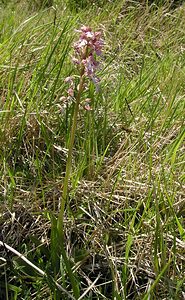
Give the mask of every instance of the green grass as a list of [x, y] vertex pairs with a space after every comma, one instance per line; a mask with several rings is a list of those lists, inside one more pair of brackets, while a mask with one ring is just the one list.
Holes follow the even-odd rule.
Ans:
[[[108, 1], [76, 9], [59, 1], [49, 8], [41, 9], [22, 0], [1, 6], [0, 15], [0, 193], [0, 240], [17, 250], [42, 271], [40, 273], [14, 253], [0, 246], [0, 299], [70, 299], [70, 295], [75, 299], [184, 299], [185, 291], [185, 242], [184, 151], [185, 73], [184, 54], [185, 36], [185, 4], [174, 9], [169, 5], [157, 7], [134, 1]], [[102, 31], [105, 42], [101, 68], [98, 75], [101, 79], [101, 90], [97, 94], [92, 84], [84, 95], [84, 99], [88, 97], [92, 99], [92, 112], [80, 109], [72, 161], [72, 172], [69, 187], [69, 198], [66, 206], [64, 222], [65, 232], [65, 247], [69, 264], [73, 272], [80, 297], [76, 297], [66, 270], [66, 262], [58, 254], [57, 218], [63, 186], [67, 156], [67, 151], [75, 103], [64, 104], [61, 100], [66, 88], [64, 78], [76, 72], [71, 60], [73, 41], [78, 38], [75, 30], [83, 24], [90, 25], [93, 29]]]

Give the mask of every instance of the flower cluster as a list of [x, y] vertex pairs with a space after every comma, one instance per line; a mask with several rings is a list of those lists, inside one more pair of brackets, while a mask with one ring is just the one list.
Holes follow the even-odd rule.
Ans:
[[82, 26], [80, 30], [76, 31], [80, 33], [80, 38], [74, 45], [75, 53], [75, 57], [72, 59], [74, 63], [80, 66], [81, 70], [81, 74], [83, 74], [84, 73], [87, 77], [91, 79], [96, 86], [97, 90], [98, 88], [99, 79], [95, 74], [97, 69], [100, 63], [96, 60], [96, 56], [100, 56], [102, 53], [103, 41], [101, 38], [101, 32], [93, 32], [91, 28], [86, 26]]
[[[73, 63], [78, 66], [79, 71], [80, 75], [80, 83], [76, 87], [77, 92], [75, 97], [75, 91], [74, 93], [75, 87], [74, 76], [67, 77], [64, 81], [68, 86], [68, 88], [66, 92], [66, 96], [61, 97], [61, 99], [64, 103], [67, 102], [72, 101], [77, 97], [78, 99], [78, 93], [81, 98], [81, 92], [87, 89], [87, 85], [86, 78], [90, 79], [95, 85], [97, 92], [99, 89], [99, 83], [100, 79], [96, 76], [96, 72], [100, 62], [97, 61], [97, 56], [101, 56], [102, 53], [103, 41], [101, 37], [101, 32], [93, 32], [91, 28], [86, 26], [82, 26], [80, 30], [76, 30], [81, 34], [79, 39], [74, 45], [74, 49], [75, 51], [74, 56], [72, 59]], [[90, 103], [91, 99], [89, 97], [83, 101], [80, 101], [79, 104], [83, 106], [87, 110], [91, 110]]]

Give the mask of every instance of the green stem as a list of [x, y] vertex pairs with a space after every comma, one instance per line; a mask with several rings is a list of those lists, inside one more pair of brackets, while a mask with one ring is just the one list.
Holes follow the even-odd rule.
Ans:
[[62, 197], [61, 201], [61, 205], [58, 217], [57, 224], [59, 243], [59, 247], [66, 266], [67, 272], [71, 282], [74, 294], [76, 299], [79, 297], [79, 291], [71, 268], [70, 263], [67, 257], [65, 249], [64, 227], [64, 211], [68, 196], [68, 185], [71, 173], [72, 161], [72, 154], [74, 143], [75, 135], [77, 124], [77, 120], [80, 102], [81, 96], [84, 86], [84, 78], [83, 71], [80, 78], [79, 89], [76, 97], [76, 101], [74, 111], [73, 121], [71, 129], [71, 133], [70, 138], [68, 150], [68, 156], [66, 166], [66, 171], [64, 181]]

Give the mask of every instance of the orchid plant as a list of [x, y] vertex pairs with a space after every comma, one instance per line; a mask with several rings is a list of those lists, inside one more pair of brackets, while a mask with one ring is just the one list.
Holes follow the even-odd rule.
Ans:
[[[87, 26], [82, 26], [80, 30], [77, 30], [80, 36], [79, 40], [74, 44], [74, 55], [72, 58], [73, 63], [77, 68], [79, 75], [79, 84], [75, 88], [74, 77], [72, 76], [65, 78], [65, 82], [68, 86], [66, 96], [63, 96], [63, 99], [67, 101], [72, 98], [74, 102], [75, 100], [75, 105], [72, 125], [70, 135], [68, 150], [68, 155], [67, 159], [65, 176], [64, 181], [60, 209], [57, 222], [58, 235], [60, 248], [66, 267], [73, 289], [76, 299], [79, 295], [79, 292], [75, 283], [75, 279], [71, 269], [70, 264], [67, 258], [64, 246], [64, 212], [66, 203], [68, 196], [68, 186], [70, 178], [71, 173], [72, 161], [72, 154], [74, 143], [75, 135], [77, 124], [77, 119], [80, 105], [82, 105], [82, 97], [83, 93], [88, 87], [88, 82], [91, 81], [95, 84], [96, 91], [100, 90], [99, 89], [99, 85], [100, 79], [97, 77], [96, 72], [99, 66], [99, 63], [97, 59], [102, 53], [103, 41], [101, 37], [101, 32], [93, 32], [91, 28]], [[88, 97], [83, 103], [85, 102], [84, 109], [91, 110], [90, 104], [90, 100]]]

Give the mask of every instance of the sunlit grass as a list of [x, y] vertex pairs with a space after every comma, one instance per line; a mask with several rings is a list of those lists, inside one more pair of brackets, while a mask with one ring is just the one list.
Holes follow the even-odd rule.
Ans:
[[5, 299], [26, 299], [69, 299], [70, 296], [56, 287], [55, 281], [74, 297], [70, 281], [67, 275], [65, 261], [58, 257], [57, 219], [63, 187], [68, 147], [75, 103], [64, 104], [61, 100], [65, 92], [64, 79], [74, 72], [71, 60], [74, 31], [82, 24], [90, 25], [93, 29], [102, 31], [105, 41], [102, 63], [99, 73], [101, 80], [101, 90], [97, 95], [92, 84], [86, 93], [86, 97], [92, 99], [92, 112], [80, 108], [79, 112], [72, 159], [72, 172], [69, 188], [68, 201], [64, 215], [65, 239], [65, 249], [82, 299], [150, 299], [183, 299], [185, 269], [184, 254], [185, 241], [184, 222], [184, 131], [185, 92], [184, 46], [185, 10], [184, 5], [175, 9], [140, 4], [136, 1], [124, 1], [120, 0], [75, 10], [64, 4], [38, 11], [23, 1], [3, 7], [0, 12], [1, 23], [0, 50], [0, 171], [1, 175], [0, 188], [1, 207], [0, 212], [1, 240], [16, 249], [47, 274], [44, 278], [11, 254], [7, 258], [7, 253], [2, 247], [0, 256], [6, 259], [6, 264], [2, 263], [0, 291]]

